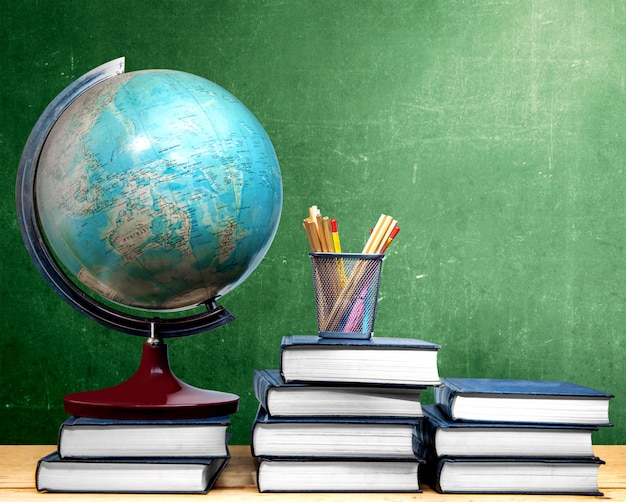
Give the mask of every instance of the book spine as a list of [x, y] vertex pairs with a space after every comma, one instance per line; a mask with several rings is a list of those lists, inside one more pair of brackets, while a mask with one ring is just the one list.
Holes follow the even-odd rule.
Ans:
[[63, 422], [59, 428], [57, 438], [57, 449], [59, 453], [60, 456], [63, 457], [62, 444], [63, 446], [63, 437], [65, 428], [68, 422], [66, 421], [64, 422]]
[[255, 452], [255, 435], [256, 427], [259, 422], [259, 414], [262, 413], [262, 408], [260, 404], [254, 419], [252, 425], [250, 429], [250, 443], [251, 457], [256, 458], [257, 456]]
[[292, 342], [292, 336], [283, 336], [279, 349], [279, 373], [281, 378], [286, 381], [284, 373], [284, 352], [287, 347], [291, 346]]
[[424, 462], [428, 461], [429, 456], [433, 455], [432, 451], [428, 446], [422, 439], [421, 426], [417, 426], [413, 432], [413, 449], [415, 457], [419, 459]]
[[441, 387], [435, 387], [434, 392], [435, 401], [443, 413], [444, 412], [450, 420], [454, 420], [453, 416], [452, 407], [455, 394], [455, 391], [446, 385]]
[[413, 445], [416, 455], [427, 460], [437, 456], [435, 441], [435, 437], [437, 426], [428, 419], [424, 417], [414, 430]]
[[260, 404], [263, 408], [267, 409], [267, 398], [269, 391], [274, 385], [270, 380], [266, 372], [262, 370], [258, 370], [254, 372], [253, 379], [253, 387], [256, 399]]
[[37, 462], [37, 463], [35, 471], [35, 487], [38, 492], [40, 492], [45, 491], [45, 487], [41, 486], [40, 473], [42, 466], [42, 462], [47, 458], [45, 457], [41, 457]]

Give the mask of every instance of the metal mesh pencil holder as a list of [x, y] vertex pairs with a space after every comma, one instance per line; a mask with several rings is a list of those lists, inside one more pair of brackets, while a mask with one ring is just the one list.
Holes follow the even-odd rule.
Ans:
[[311, 252], [311, 257], [318, 329], [319, 336], [326, 338], [348, 338], [367, 339], [372, 336], [377, 309], [377, 302], [384, 254], [322, 253]]

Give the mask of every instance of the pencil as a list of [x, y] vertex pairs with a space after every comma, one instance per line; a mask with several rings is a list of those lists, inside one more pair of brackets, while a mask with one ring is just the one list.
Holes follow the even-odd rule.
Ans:
[[368, 253], [369, 248], [370, 249], [375, 236], [375, 230], [381, 225], [385, 218], [385, 214], [381, 214], [378, 221], [375, 226], [372, 230], [363, 250], [363, 254]]
[[388, 227], [376, 245], [375, 252], [377, 254], [382, 254], [385, 246], [388, 240], [397, 224], [397, 220], [392, 219]]
[[326, 239], [324, 235], [324, 232], [321, 213], [318, 211], [315, 217], [314, 224], [315, 222], [315, 227], [320, 244], [321, 252], [328, 252], [329, 250], [327, 246]]
[[387, 240], [381, 252], [381, 253], [385, 253], [385, 252], [400, 230], [400, 227], [396, 225]]
[[392, 217], [382, 214], [381, 215], [368, 240], [363, 250], [363, 254], [377, 254], [386, 241], [387, 232], [391, 232], [389, 228], [393, 221]]
[[315, 226], [313, 222], [310, 218], [304, 218], [303, 224], [308, 236], [312, 252], [319, 252], [322, 250], [320, 242], [318, 237], [317, 232], [314, 227]]
[[336, 219], [332, 218], [330, 224], [331, 222], [331, 228], [332, 236], [333, 240], [334, 250], [337, 253], [341, 253], [341, 248], [340, 241]]
[[327, 251], [330, 252], [337, 252], [334, 246], [332, 233], [331, 228], [330, 220], [327, 216], [322, 218], [322, 223], [323, 233], [326, 245]]

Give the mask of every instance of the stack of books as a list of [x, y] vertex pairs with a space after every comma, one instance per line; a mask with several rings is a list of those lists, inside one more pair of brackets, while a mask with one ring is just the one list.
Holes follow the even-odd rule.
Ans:
[[71, 416], [60, 427], [57, 450], [41, 459], [36, 467], [36, 486], [38, 491], [59, 492], [188, 493], [205, 493], [209, 491], [230, 458], [227, 429], [230, 424], [230, 417], [169, 420], [118, 420], [86, 418]]
[[259, 408], [251, 432], [251, 450], [258, 463], [257, 484], [260, 492], [420, 492], [418, 468], [423, 461], [418, 452], [424, 449], [418, 443], [418, 432], [423, 414], [420, 398], [423, 388], [440, 384], [437, 366], [438, 345], [414, 339], [392, 338], [346, 339], [297, 335], [284, 337], [280, 349], [280, 370], [255, 370], [253, 381]]
[[603, 461], [593, 455], [592, 434], [600, 426], [610, 426], [608, 410], [611, 394], [567, 382], [459, 378], [442, 378], [442, 386], [435, 389], [435, 405], [424, 405], [424, 418], [420, 432], [420, 443], [425, 449], [421, 453], [426, 459], [426, 476], [434, 489], [441, 493], [480, 493], [602, 495], [598, 490], [598, 470]]

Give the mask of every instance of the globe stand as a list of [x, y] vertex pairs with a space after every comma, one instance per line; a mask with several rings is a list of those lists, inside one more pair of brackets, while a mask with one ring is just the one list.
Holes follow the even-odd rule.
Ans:
[[234, 394], [197, 388], [184, 383], [174, 375], [170, 368], [167, 345], [153, 334], [144, 344], [141, 361], [138, 369], [132, 377], [122, 383], [110, 388], [69, 394], [64, 397], [64, 407], [66, 412], [72, 415], [91, 418], [137, 420], [205, 418], [230, 415], [238, 411], [239, 397]]

